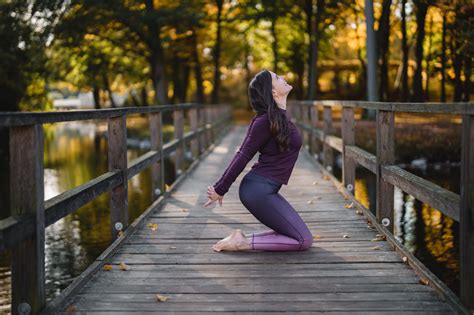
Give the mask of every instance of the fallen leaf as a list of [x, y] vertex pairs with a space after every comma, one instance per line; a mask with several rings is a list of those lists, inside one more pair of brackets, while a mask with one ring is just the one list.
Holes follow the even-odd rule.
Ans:
[[121, 262], [119, 266], [121, 270], [129, 270], [130, 268], [131, 267], [127, 265], [123, 262]]
[[404, 263], [408, 264], [408, 258], [405, 256], [403, 256], [402, 259]]
[[356, 212], [356, 214], [361, 215], [363, 215], [363, 211], [359, 209], [357, 209]]
[[379, 250], [383, 247], [379, 246], [373, 246], [375, 247], [371, 247], [371, 249], [375, 250]]
[[349, 204], [345, 204], [344, 207], [347, 208], [353, 208], [354, 204], [353, 206], [353, 203]]
[[117, 234], [119, 235], [117, 236], [122, 236], [123, 235], [123, 231], [121, 229]]
[[343, 238], [350, 238], [350, 236], [346, 234], [345, 235], [344, 233]]
[[319, 182], [315, 181], [314, 180], [313, 185], [317, 185], [318, 183]]
[[367, 228], [371, 230], [374, 230], [376, 228], [370, 225], [368, 225]]
[[324, 175], [323, 178], [325, 180], [329, 180], [330, 178], [328, 175]]
[[188, 212], [188, 208], [181, 208], [181, 211], [186, 212]]
[[346, 200], [350, 199], [346, 196], [344, 196], [344, 199]]
[[378, 234], [377, 233], [375, 238], [371, 240], [371, 242], [380, 241], [384, 241], [386, 239], [385, 235]]
[[147, 227], [154, 231], [157, 230], [158, 226], [158, 224], [156, 223], [149, 223], [148, 222]]
[[158, 302], [162, 302], [167, 300], [168, 298], [168, 297], [158, 294], [156, 294], [156, 295]]
[[168, 247], [171, 249], [176, 249], [178, 247], [172, 246]]
[[68, 306], [65, 310], [64, 308], [64, 312], [69, 313], [77, 312], [75, 311], [77, 310], [76, 307], [73, 305]]
[[170, 190], [170, 186], [167, 184], [165, 184], [165, 191], [169, 191]]
[[313, 200], [309, 200], [308, 202], [307, 200], [307, 204], [312, 204], [313, 202]]
[[110, 264], [104, 264], [102, 269], [106, 271], [109, 271], [113, 269], [113, 266]]
[[420, 284], [427, 285], [429, 284], [429, 281], [427, 279], [421, 278], [420, 277], [419, 282]]

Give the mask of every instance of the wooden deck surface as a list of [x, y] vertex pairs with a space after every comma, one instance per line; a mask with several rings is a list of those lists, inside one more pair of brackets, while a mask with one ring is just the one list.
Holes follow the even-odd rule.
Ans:
[[[301, 151], [288, 185], [283, 185], [280, 192], [298, 211], [316, 238], [310, 250], [301, 252], [214, 252], [211, 246], [238, 227], [245, 233], [269, 229], [249, 213], [239, 200], [238, 189], [241, 179], [258, 157], [258, 153], [240, 175], [224, 198], [222, 207], [216, 204], [208, 209], [201, 206], [207, 199], [206, 191], [221, 175], [245, 136], [246, 126], [235, 126], [184, 181], [170, 197], [143, 222], [111, 258], [112, 271], [101, 270], [72, 298], [69, 310], [84, 311], [88, 314], [119, 314], [148, 312], [160, 314], [193, 313], [220, 313], [251, 314], [284, 312], [314, 314], [321, 312], [361, 314], [390, 314], [453, 313], [451, 306], [441, 300], [433, 287], [419, 283], [420, 279], [392, 248], [387, 241], [372, 241], [378, 232], [368, 228], [365, 217], [344, 206], [349, 203], [329, 180], [324, 180], [320, 169]], [[131, 268], [123, 272], [118, 265], [123, 262]], [[168, 297], [166, 301], [158, 302], [156, 294]], [[158, 223], [157, 229], [153, 230], [148, 223]]]

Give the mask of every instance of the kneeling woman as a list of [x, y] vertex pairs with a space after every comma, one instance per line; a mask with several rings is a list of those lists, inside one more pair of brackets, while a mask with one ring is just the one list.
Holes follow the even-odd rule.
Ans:
[[287, 185], [298, 156], [302, 143], [301, 136], [287, 114], [286, 105], [287, 94], [293, 89], [283, 78], [268, 70], [262, 70], [251, 80], [249, 87], [249, 96], [251, 105], [257, 114], [251, 121], [242, 144], [220, 179], [212, 186], [208, 187], [208, 201], [204, 204], [205, 208], [210, 204], [217, 201], [222, 205], [223, 197], [238, 176], [257, 152], [261, 153], [258, 160], [243, 178], [239, 187], [239, 197], [243, 205], [262, 223], [271, 229], [244, 235], [240, 229], [234, 230], [230, 235], [212, 246], [215, 251], [263, 250], [268, 251], [300, 251], [309, 249], [313, 241], [313, 237], [310, 231], [297, 212], [279, 192], [283, 184]]

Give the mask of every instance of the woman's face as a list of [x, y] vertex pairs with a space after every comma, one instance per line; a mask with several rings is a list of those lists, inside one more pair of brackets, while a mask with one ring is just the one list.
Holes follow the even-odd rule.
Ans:
[[291, 85], [289, 85], [283, 77], [278, 75], [271, 71], [268, 71], [271, 73], [272, 79], [272, 94], [276, 97], [282, 97], [287, 95], [293, 88]]

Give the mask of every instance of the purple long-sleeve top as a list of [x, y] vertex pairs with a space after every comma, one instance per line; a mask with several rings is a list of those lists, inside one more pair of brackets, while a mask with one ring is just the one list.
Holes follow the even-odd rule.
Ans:
[[282, 111], [287, 119], [290, 132], [290, 138], [289, 151], [283, 152], [279, 151], [277, 140], [270, 132], [270, 122], [266, 112], [258, 114], [252, 119], [247, 131], [246, 135], [241, 145], [233, 158], [221, 177], [213, 186], [216, 192], [222, 196], [227, 192], [238, 176], [257, 152], [260, 152], [258, 161], [252, 165], [251, 171], [271, 179], [279, 183], [287, 185], [291, 174], [299, 154], [302, 143], [301, 135], [295, 125], [290, 120], [286, 109], [277, 108]]

